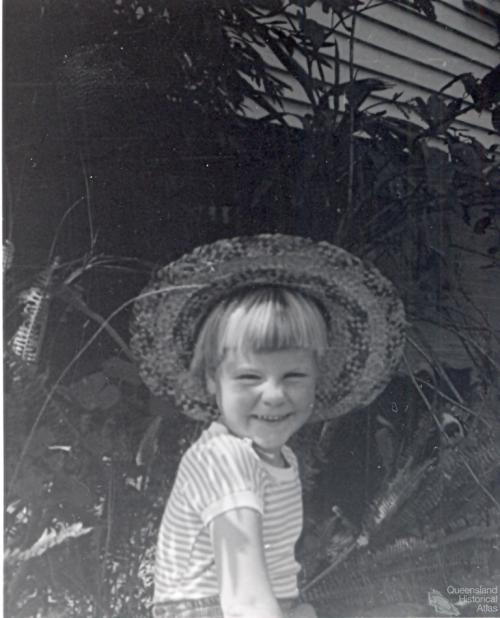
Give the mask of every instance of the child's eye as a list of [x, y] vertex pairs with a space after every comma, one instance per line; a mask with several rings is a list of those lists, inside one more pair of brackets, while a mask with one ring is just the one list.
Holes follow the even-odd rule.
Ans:
[[260, 379], [260, 378], [257, 374], [245, 373], [246, 374], [241, 374], [236, 376], [236, 379], [240, 381], [255, 381]]

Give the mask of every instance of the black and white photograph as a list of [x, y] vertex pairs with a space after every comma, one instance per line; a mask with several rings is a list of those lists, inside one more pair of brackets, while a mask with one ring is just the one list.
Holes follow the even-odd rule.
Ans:
[[3, 218], [4, 618], [500, 618], [500, 0], [3, 0]]

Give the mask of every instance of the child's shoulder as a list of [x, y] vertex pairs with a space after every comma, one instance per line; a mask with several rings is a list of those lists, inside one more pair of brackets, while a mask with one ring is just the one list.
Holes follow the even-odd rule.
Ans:
[[259, 462], [258, 457], [253, 449], [251, 441], [231, 434], [225, 426], [218, 422], [214, 421], [186, 451], [183, 456], [183, 460], [191, 461], [195, 460], [206, 462], [211, 459], [243, 459], [253, 462]]

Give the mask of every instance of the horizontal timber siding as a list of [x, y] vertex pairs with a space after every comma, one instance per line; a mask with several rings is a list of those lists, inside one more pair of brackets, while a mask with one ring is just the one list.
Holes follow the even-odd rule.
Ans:
[[[434, 3], [437, 19], [434, 23], [405, 5], [384, 5], [358, 15], [355, 30], [354, 63], [357, 78], [379, 78], [391, 85], [387, 90], [374, 92], [364, 103], [364, 107], [375, 106], [375, 111], [384, 109], [394, 116], [403, 118], [403, 113], [391, 105], [391, 98], [397, 93], [402, 93], [399, 103], [414, 122], [423, 123], [404, 102], [419, 96], [425, 99], [438, 92], [457, 75], [471, 72], [477, 79], [482, 77], [500, 62], [499, 39], [493, 20], [482, 14], [468, 9], [462, 0], [438, 0]], [[491, 234], [480, 236], [471, 233], [471, 229], [456, 217], [452, 224], [455, 240], [468, 251], [461, 250], [456, 253], [466, 294], [450, 301], [450, 311], [462, 311], [468, 315], [473, 326], [468, 335], [488, 352], [495, 336], [500, 337], [500, 283], [498, 279], [498, 262], [487, 255], [487, 248], [495, 241]], [[471, 360], [457, 336], [445, 328], [427, 324], [421, 324], [424, 333], [444, 362], [456, 367], [470, 366]], [[274, 57], [266, 59], [278, 77], [290, 85], [283, 102], [289, 124], [301, 126], [301, 120], [309, 111], [308, 99], [300, 85], [292, 80], [287, 72]], [[493, 132], [489, 113], [470, 111], [458, 119], [453, 125], [461, 134], [474, 137], [487, 147], [499, 142], [499, 136]], [[340, 83], [349, 81], [349, 35], [344, 31], [335, 34], [339, 52]], [[322, 11], [320, 2], [316, 2], [308, 11], [308, 17], [326, 25], [331, 17]], [[324, 55], [331, 58], [331, 68], [326, 67], [322, 75], [314, 75], [330, 83], [334, 82], [333, 58], [334, 47], [327, 47]], [[451, 98], [464, 96], [462, 83], [456, 83], [445, 92]], [[259, 115], [259, 108], [249, 103], [247, 114]], [[417, 366], [420, 359], [412, 358]], [[448, 255], [451, 263], [454, 256]]]
[[[355, 29], [354, 66], [358, 78], [376, 77], [387, 82], [392, 86], [366, 101], [365, 106], [379, 102], [379, 109], [390, 109], [390, 99], [397, 93], [403, 93], [400, 102], [419, 96], [425, 98], [438, 91], [460, 73], [471, 73], [479, 79], [490, 71], [500, 60], [498, 45], [499, 38], [492, 20], [466, 8], [462, 0], [437, 0], [435, 4], [437, 20], [433, 22], [404, 5], [393, 4], [376, 7], [358, 15]], [[307, 100], [301, 86], [294, 82], [276, 59], [269, 57], [267, 62], [275, 69], [277, 76], [289, 84], [290, 88], [285, 99], [285, 111], [290, 112], [289, 122], [296, 125], [301, 123], [294, 115], [303, 116], [308, 110]], [[489, 114], [469, 111], [455, 123], [456, 128], [480, 140], [486, 147], [499, 141], [498, 134], [493, 134]], [[347, 31], [339, 31], [335, 36], [339, 51], [340, 63], [340, 81], [348, 81], [349, 39]], [[322, 11], [320, 3], [316, 2], [308, 10], [308, 17], [326, 25], [331, 16]], [[334, 82], [333, 59], [333, 46], [325, 49], [325, 58], [331, 57], [331, 68], [325, 67], [323, 78], [329, 83]], [[445, 92], [450, 97], [461, 97], [464, 91], [461, 83], [455, 83]], [[258, 110], [249, 108], [250, 115], [258, 114]], [[394, 116], [403, 115], [391, 109]], [[413, 121], [418, 122], [418, 117], [411, 115]]]

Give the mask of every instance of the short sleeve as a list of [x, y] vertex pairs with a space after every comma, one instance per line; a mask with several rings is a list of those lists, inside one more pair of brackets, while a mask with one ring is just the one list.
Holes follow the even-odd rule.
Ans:
[[263, 497], [262, 474], [258, 459], [249, 443], [242, 439], [228, 435], [217, 435], [208, 442], [187, 452], [183, 460], [184, 484], [184, 492], [193, 509], [200, 514], [203, 524], [207, 525], [214, 517], [232, 509], [243, 507], [252, 508], [263, 514]]

